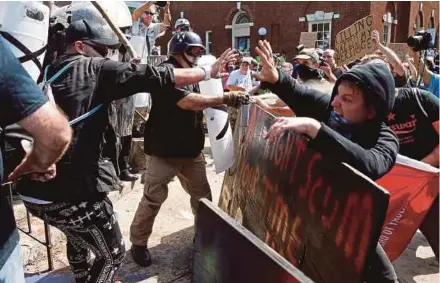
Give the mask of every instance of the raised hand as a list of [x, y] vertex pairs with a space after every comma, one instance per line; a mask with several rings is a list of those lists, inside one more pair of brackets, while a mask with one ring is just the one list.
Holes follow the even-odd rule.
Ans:
[[279, 80], [279, 75], [274, 61], [273, 56], [272, 50], [270, 44], [266, 40], [262, 41], [260, 40], [258, 43], [259, 46], [255, 49], [257, 53], [261, 58], [262, 64], [262, 68], [260, 72], [256, 76], [257, 79], [264, 82], [268, 82], [274, 84]]
[[375, 49], [375, 50], [379, 49], [381, 44], [380, 41], [380, 35], [379, 31], [375, 30], [373, 30], [372, 33], [372, 39]]
[[230, 62], [233, 62], [237, 60], [238, 56], [234, 49], [228, 48], [216, 61], [212, 66], [211, 73], [211, 77], [214, 78], [219, 78], [221, 77], [221, 73], [226, 65]]

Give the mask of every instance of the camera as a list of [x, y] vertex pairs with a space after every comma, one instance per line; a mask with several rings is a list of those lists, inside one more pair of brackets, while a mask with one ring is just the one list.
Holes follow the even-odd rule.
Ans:
[[328, 67], [329, 65], [322, 59], [324, 58], [320, 58], [320, 62], [319, 67], [326, 66]]
[[157, 1], [153, 3], [160, 7], [165, 7], [167, 3], [167, 1]]
[[432, 48], [432, 38], [431, 34], [427, 31], [422, 30], [422, 31], [417, 32], [415, 35], [408, 37], [407, 41], [407, 45], [411, 48], [412, 48], [414, 52], [425, 50]]
[[302, 51], [305, 47], [302, 43], [301, 45], [298, 45], [295, 49], [295, 50], [297, 54]]

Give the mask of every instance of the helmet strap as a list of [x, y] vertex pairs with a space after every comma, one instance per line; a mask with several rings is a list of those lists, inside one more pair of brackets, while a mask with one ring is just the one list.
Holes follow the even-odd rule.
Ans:
[[[195, 61], [194, 63], [190, 61], [190, 60], [186, 57], [191, 55], [189, 55], [185, 52], [184, 52], [182, 57], [183, 57], [184, 60], [191, 68], [195, 66]], [[191, 57], [193, 57], [192, 55]]]

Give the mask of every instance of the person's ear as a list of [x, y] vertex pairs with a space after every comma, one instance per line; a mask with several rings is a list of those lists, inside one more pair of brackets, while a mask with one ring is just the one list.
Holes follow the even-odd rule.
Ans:
[[74, 44], [75, 49], [79, 54], [86, 55], [86, 48], [84, 43], [80, 41], [76, 41]]
[[376, 116], [376, 111], [374, 107], [373, 106], [369, 106], [367, 109], [367, 119], [371, 120], [375, 118], [374, 117]]

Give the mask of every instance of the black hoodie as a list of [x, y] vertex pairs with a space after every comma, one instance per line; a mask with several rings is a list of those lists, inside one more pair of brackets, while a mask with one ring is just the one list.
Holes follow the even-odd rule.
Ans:
[[[391, 111], [394, 103], [394, 79], [388, 68], [383, 64], [371, 63], [355, 67], [341, 76], [336, 83], [331, 97], [327, 94], [305, 87], [290, 77], [285, 76], [279, 71], [279, 80], [276, 84], [263, 83], [262, 88], [268, 88], [277, 95], [295, 112], [298, 117], [311, 117], [321, 122], [321, 127], [316, 137], [310, 141], [309, 146], [326, 156], [338, 162], [343, 162], [350, 165], [375, 181], [388, 172], [394, 165], [399, 148], [399, 142], [392, 130], [384, 123], [386, 115]], [[337, 93], [338, 84], [345, 80], [355, 81], [359, 84], [376, 110], [375, 118], [362, 124], [349, 140], [326, 125], [329, 120], [330, 114], [333, 109], [331, 102]]]

